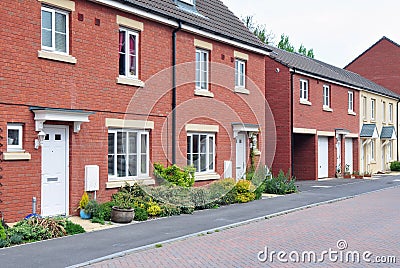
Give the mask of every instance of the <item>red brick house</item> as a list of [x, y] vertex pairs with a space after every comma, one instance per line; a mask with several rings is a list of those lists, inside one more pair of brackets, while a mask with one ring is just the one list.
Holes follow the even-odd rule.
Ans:
[[400, 95], [400, 45], [397, 43], [384, 36], [350, 63], [344, 69], [358, 73], [372, 81], [389, 89]]
[[[0, 14], [3, 26], [0, 30], [0, 86], [0, 183], [0, 209], [8, 222], [18, 220], [32, 212], [32, 200], [37, 199], [36, 212], [45, 215], [73, 215], [84, 190], [95, 192], [99, 201], [106, 201], [122, 184], [138, 181], [145, 184], [154, 184], [152, 165], [156, 161], [164, 164], [195, 165], [198, 185], [223, 177], [241, 178], [245, 173], [251, 146], [257, 152], [267, 146], [265, 140], [267, 122], [264, 109], [265, 75], [265, 57], [269, 51], [221, 1], [201, 0], [162, 0], [158, 1], [108, 0], [47, 0], [17, 1], [7, 0], [0, 3]], [[259, 153], [260, 165], [269, 159]]]
[[277, 147], [272, 170], [276, 172], [280, 170], [287, 171], [291, 169], [296, 178], [302, 180], [315, 180], [319, 178], [334, 177], [338, 168], [348, 165], [350, 170], [358, 170], [359, 106], [359, 93], [360, 87], [355, 87], [355, 82], [340, 74], [329, 65], [296, 53], [292, 53], [271, 47], [273, 51], [270, 57], [266, 57], [266, 97], [274, 116], [277, 132]]

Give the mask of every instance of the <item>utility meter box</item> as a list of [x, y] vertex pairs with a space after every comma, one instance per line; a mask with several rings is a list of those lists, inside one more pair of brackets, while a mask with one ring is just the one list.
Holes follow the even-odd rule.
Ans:
[[85, 191], [98, 191], [99, 189], [99, 166], [97, 165], [86, 165], [85, 168]]

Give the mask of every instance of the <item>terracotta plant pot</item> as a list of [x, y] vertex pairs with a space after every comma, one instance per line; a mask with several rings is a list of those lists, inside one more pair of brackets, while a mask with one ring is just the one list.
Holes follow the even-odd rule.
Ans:
[[354, 175], [356, 179], [363, 179], [363, 175]]
[[345, 174], [344, 173], [343, 178], [351, 178], [351, 175], [349, 174]]
[[134, 210], [133, 208], [127, 209], [122, 209], [115, 206], [112, 207], [111, 216], [111, 221], [117, 223], [129, 223], [133, 220], [134, 216]]

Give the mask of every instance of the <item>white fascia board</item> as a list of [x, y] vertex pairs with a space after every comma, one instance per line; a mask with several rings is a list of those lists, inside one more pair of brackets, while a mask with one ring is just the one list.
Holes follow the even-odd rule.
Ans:
[[[179, 25], [176, 20], [166, 18], [158, 15], [143, 11], [143, 10], [129, 6], [119, 2], [111, 0], [88, 0], [93, 2], [107, 6], [133, 14], [142, 17], [170, 26], [177, 28]], [[195, 28], [187, 25], [182, 25], [182, 29], [188, 32], [192, 33], [221, 42], [240, 48], [260, 54], [268, 56], [270, 52], [248, 45], [213, 34]]]
[[294, 73], [299, 74], [310, 77], [316, 79], [328, 82], [334, 84], [335, 84], [349, 88], [354, 89], [359, 91], [363, 91], [365, 90], [354, 86], [349, 85], [325, 78], [315, 75], [314, 75], [304, 72], [296, 70], [295, 70], [291, 68], [290, 71]]

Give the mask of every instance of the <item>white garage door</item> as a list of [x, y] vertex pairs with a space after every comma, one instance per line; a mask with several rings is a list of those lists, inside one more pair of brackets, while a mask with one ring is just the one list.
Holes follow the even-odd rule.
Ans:
[[324, 178], [328, 177], [328, 165], [329, 167], [328, 160], [328, 137], [318, 137], [318, 178]]
[[346, 139], [345, 142], [345, 165], [348, 165], [349, 167], [349, 172], [352, 173], [353, 171], [353, 140], [351, 139]]

